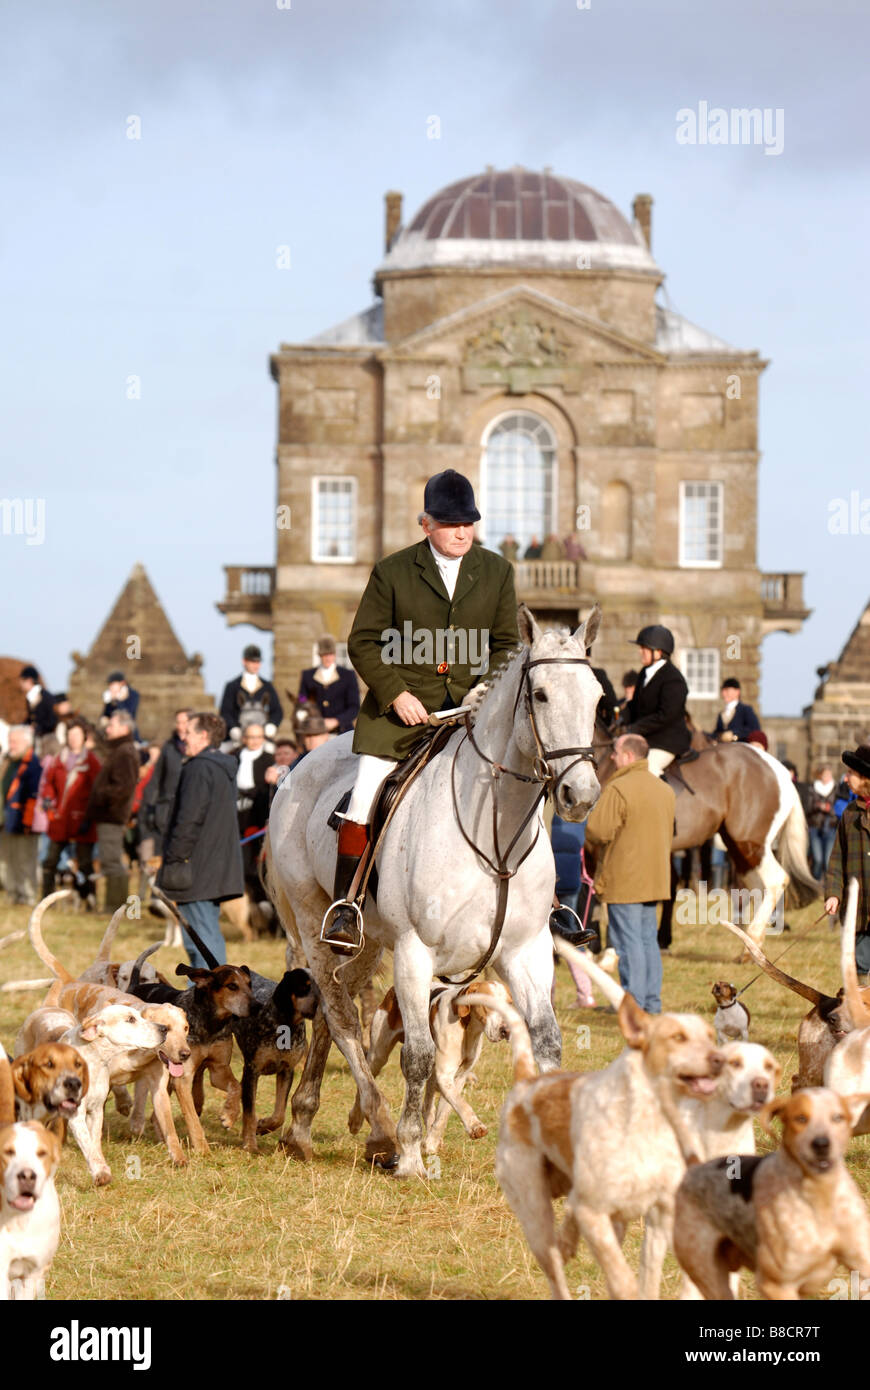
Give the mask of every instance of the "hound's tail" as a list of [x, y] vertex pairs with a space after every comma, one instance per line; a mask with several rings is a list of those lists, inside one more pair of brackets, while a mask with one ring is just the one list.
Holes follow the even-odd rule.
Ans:
[[115, 936], [126, 913], [126, 903], [116, 910], [106, 928], [96, 959], [96, 963], [109, 961], [111, 957], [111, 949]]
[[530, 1037], [526, 1024], [520, 1015], [513, 1007], [490, 995], [477, 995], [470, 991], [463, 996], [463, 1003], [472, 1006], [479, 1005], [486, 1009], [494, 1011], [504, 1018], [509, 1028], [515, 1082], [533, 1079], [537, 1074]]
[[855, 945], [858, 891], [858, 884], [856, 878], [850, 878], [846, 898], [846, 908], [842, 921], [841, 964], [845, 996], [853, 1023], [856, 1028], [865, 1027], [870, 1023], [870, 1013], [858, 984], [855, 954]]
[[28, 926], [28, 930], [33, 947], [41, 959], [63, 983], [70, 983], [73, 978], [47, 947], [42, 936], [41, 925], [43, 914], [50, 906], [61, 899], [72, 895], [72, 890], [65, 889], [54, 892], [43, 899], [33, 909]]
[[771, 978], [806, 999], [817, 1007], [836, 1005], [837, 1000], [787, 974], [770, 961], [751, 938], [741, 929], [732, 923], [722, 920], [721, 924], [741, 939], [750, 955]]
[[821, 895], [821, 887], [812, 874], [806, 852], [808, 837], [807, 821], [797, 792], [792, 785], [793, 795], [793, 804], [781, 830], [777, 849], [778, 857], [783, 868], [789, 875], [789, 890], [797, 907], [804, 907], [818, 900]]
[[625, 992], [617, 982], [590, 958], [562, 938], [553, 936], [553, 945], [555, 951], [587, 973], [612, 1005], [618, 1009]]
[[128, 994], [133, 993], [136, 987], [140, 984], [142, 967], [147, 959], [162, 946], [163, 942], [158, 942], [142, 951], [135, 961], [131, 973], [130, 981], [127, 990]]

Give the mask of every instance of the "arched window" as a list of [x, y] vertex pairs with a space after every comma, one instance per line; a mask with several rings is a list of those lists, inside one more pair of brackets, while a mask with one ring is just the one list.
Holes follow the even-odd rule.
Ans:
[[488, 547], [495, 550], [506, 536], [512, 535], [520, 547], [520, 557], [535, 538], [540, 545], [556, 525], [556, 442], [549, 425], [541, 418], [528, 412], [515, 412], [500, 417], [489, 426], [484, 436], [481, 470], [482, 534]]

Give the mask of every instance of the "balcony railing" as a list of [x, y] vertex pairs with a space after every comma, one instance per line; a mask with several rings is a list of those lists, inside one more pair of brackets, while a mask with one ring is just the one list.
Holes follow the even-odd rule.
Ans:
[[803, 588], [803, 573], [791, 573], [761, 574], [761, 595], [763, 606], [764, 627], [767, 632], [778, 631], [797, 632], [812, 612], [804, 605]]
[[579, 583], [579, 567], [577, 562], [572, 560], [546, 561], [538, 560], [516, 562], [515, 569], [516, 586], [519, 594], [546, 591], [551, 592], [576, 593]]
[[219, 611], [225, 615], [228, 625], [249, 624], [266, 631], [272, 628], [272, 598], [275, 586], [275, 568], [268, 566], [225, 566], [226, 590], [224, 599], [216, 605]]

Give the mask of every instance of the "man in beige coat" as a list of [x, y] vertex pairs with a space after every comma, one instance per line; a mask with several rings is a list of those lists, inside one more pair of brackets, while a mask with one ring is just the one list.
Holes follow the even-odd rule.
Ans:
[[656, 903], [670, 897], [670, 854], [674, 828], [675, 796], [670, 786], [648, 770], [646, 741], [641, 735], [627, 734], [617, 739], [613, 751], [617, 770], [606, 783], [586, 822], [586, 843], [596, 848], [595, 892], [608, 906], [608, 942], [619, 954], [620, 983], [648, 1013], [661, 1013], [662, 963], [657, 941]]

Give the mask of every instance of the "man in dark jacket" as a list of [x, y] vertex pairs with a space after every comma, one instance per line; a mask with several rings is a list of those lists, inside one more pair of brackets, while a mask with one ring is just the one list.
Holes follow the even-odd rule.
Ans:
[[145, 833], [153, 838], [153, 855], [160, 855], [162, 851], [162, 841], [167, 829], [186, 752], [186, 737], [189, 718], [195, 713], [191, 708], [176, 710], [173, 735], [164, 743], [154, 772], [144, 795], [142, 816]]
[[241, 731], [248, 723], [255, 722], [263, 724], [267, 740], [273, 738], [283, 717], [283, 710], [277, 693], [272, 683], [261, 678], [262, 654], [258, 646], [252, 644], [243, 649], [243, 673], [225, 685], [221, 701], [220, 714], [225, 723], [227, 734], [235, 746], [241, 743]]
[[97, 830], [98, 850], [101, 872], [106, 880], [105, 911], [113, 912], [125, 903], [128, 891], [128, 872], [123, 859], [123, 839], [139, 777], [140, 761], [133, 738], [133, 716], [125, 709], [119, 709], [110, 718], [105, 728], [105, 758], [93, 786], [88, 803], [85, 826], [95, 823]]
[[360, 707], [359, 685], [354, 670], [336, 666], [336, 646], [334, 638], [326, 634], [318, 643], [320, 666], [302, 671], [297, 701], [318, 709], [326, 724], [328, 731], [341, 734], [352, 728]]
[[721, 696], [724, 708], [719, 714], [712, 737], [722, 742], [747, 741], [750, 733], [760, 730], [760, 723], [752, 706], [740, 700], [741, 691], [740, 682], [735, 678], [728, 678], [721, 687]]
[[505, 661], [519, 642], [513, 566], [494, 552], [474, 544], [474, 523], [480, 519], [470, 480], [450, 468], [428, 480], [420, 520], [426, 539], [382, 559], [374, 568], [356, 614], [348, 644], [353, 665], [368, 687], [354, 731], [353, 752], [360, 755], [352, 798], [339, 833], [334, 898], [324, 939], [338, 952], [354, 952], [359, 942], [355, 914], [345, 898], [368, 842], [368, 825], [374, 798], [386, 775], [410, 754], [429, 729], [428, 714], [476, 700], [486, 688], [486, 677]]
[[123, 672], [116, 670], [108, 674], [107, 687], [103, 695], [104, 703], [101, 720], [104, 727], [113, 714], [120, 709], [128, 710], [133, 720], [132, 729], [134, 740], [138, 740], [139, 735], [136, 725], [136, 718], [140, 699], [139, 692], [127, 684]]
[[46, 734], [54, 732], [57, 722], [57, 717], [54, 711], [54, 698], [41, 684], [38, 670], [33, 666], [25, 666], [21, 671], [19, 677], [19, 686], [25, 696], [28, 708], [28, 722], [31, 726], [37, 739]]
[[[156, 883], [175, 901], [184, 906], [185, 915], [220, 964], [226, 961], [225, 943], [219, 926], [220, 902], [243, 895], [244, 879], [236, 812], [236, 759], [217, 750], [227, 733], [223, 719], [209, 712], [191, 716], [186, 737], [187, 760], [182, 769], [164, 843], [163, 861]], [[207, 963], [183, 927], [183, 939], [192, 965], [207, 969]]]
[[687, 751], [692, 740], [686, 719], [687, 684], [682, 674], [671, 662], [675, 640], [669, 629], [657, 624], [643, 628], [635, 640], [640, 649], [642, 670], [632, 699], [627, 708], [625, 733], [640, 734], [650, 747], [647, 757], [648, 771], [659, 776], [672, 761]]

